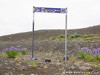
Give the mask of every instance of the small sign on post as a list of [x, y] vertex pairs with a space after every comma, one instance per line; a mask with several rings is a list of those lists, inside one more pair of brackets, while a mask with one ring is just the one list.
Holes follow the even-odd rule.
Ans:
[[32, 57], [34, 57], [34, 14], [35, 12], [44, 13], [57, 13], [66, 14], [65, 17], [65, 56], [64, 54], [65, 59], [65, 63], [66, 63], [67, 57], [67, 8], [54, 8], [40, 7], [33, 7], [33, 27], [32, 40], [33, 38], [32, 43]]
[[33, 7], [35, 13], [36, 12], [49, 13], [67, 13], [67, 9], [65, 8], [52, 8], [40, 7]]

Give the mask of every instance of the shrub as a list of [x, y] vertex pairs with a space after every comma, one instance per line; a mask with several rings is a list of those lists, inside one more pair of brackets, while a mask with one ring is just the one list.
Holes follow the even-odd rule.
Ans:
[[33, 67], [34, 67], [35, 69], [36, 65], [35, 61], [31, 60], [29, 62], [32, 66]]
[[23, 55], [27, 54], [27, 52], [28, 51], [24, 50], [22, 52]]
[[75, 36], [75, 38], [81, 37], [79, 36], [81, 35], [77, 34], [73, 36]]
[[72, 39], [74, 39], [76, 37], [72, 35], [72, 36], [69, 37]]
[[31, 55], [28, 60], [30, 65], [32, 65], [33, 68], [36, 68], [36, 64], [35, 59], [34, 57], [33, 59]]
[[80, 49], [78, 52], [78, 56], [86, 60], [87, 61], [100, 61], [100, 48], [92, 50], [89, 49], [85, 47], [81, 48]]
[[17, 48], [12, 46], [8, 48], [7, 48], [4, 50], [3, 51], [4, 54], [7, 54], [5, 56], [9, 57], [10, 58], [14, 58], [20, 54], [18, 53], [22, 53], [24, 56], [27, 52], [27, 49], [26, 51], [27, 48]]
[[96, 58], [99, 62], [100, 60], [100, 54], [96, 54]]
[[60, 38], [65, 38], [65, 36], [64, 35], [60, 35]]
[[85, 51], [78, 51], [78, 55], [80, 58], [84, 58]]
[[21, 48], [19, 49], [22, 54], [25, 55], [27, 52], [27, 48]]
[[14, 58], [20, 53], [18, 51], [14, 50], [12, 51], [10, 51], [6, 52], [6, 53], [9, 58]]
[[93, 60], [93, 56], [89, 54], [88, 53], [85, 57], [84, 55], [84, 59], [87, 61], [92, 61]]

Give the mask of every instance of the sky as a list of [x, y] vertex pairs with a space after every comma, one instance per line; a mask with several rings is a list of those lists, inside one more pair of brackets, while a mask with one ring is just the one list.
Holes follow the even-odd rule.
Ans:
[[[68, 29], [73, 29], [89, 27], [91, 26], [98, 25], [100, 24], [100, 0], [0, 0], [0, 36], [5, 35], [17, 33], [24, 32], [32, 31], [33, 14], [33, 6], [38, 7], [43, 7], [66, 8], [68, 9], [67, 18], [67, 25]], [[48, 29], [64, 29], [65, 27], [65, 14], [45, 13], [36, 13], [34, 14], [35, 26], [35, 30]]]

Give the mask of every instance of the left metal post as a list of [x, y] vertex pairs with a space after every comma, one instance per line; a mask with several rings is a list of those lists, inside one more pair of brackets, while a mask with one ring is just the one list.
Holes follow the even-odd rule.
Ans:
[[[67, 54], [68, 51], [67, 46], [67, 13], [66, 11], [65, 18], [65, 65], [67, 61], [68, 56], [67, 58], [68, 55]], [[67, 12], [67, 7], [66, 10]]]
[[35, 11], [34, 10], [34, 6], [33, 9], [33, 20], [32, 31], [32, 58], [34, 58], [34, 15]]

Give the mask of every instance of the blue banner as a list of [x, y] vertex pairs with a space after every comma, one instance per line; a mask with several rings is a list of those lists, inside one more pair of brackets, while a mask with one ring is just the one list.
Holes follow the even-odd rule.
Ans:
[[39, 7], [33, 7], [33, 12], [38, 12], [51, 13], [67, 13], [67, 8], [51, 8]]

